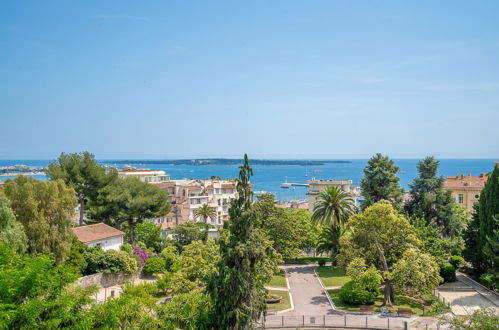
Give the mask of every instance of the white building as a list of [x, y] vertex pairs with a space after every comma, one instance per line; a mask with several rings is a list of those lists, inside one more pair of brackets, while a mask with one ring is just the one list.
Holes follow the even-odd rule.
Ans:
[[90, 247], [99, 246], [104, 250], [108, 250], [112, 249], [116, 250], [120, 250], [121, 245], [123, 244], [124, 238], [125, 233], [117, 229], [103, 223], [98, 223], [98, 224], [76, 227], [72, 228], [74, 234], [75, 234], [79, 241]]
[[170, 181], [170, 177], [164, 171], [160, 170], [137, 169], [135, 168], [126, 168], [126, 169], [118, 171], [118, 175], [120, 178], [133, 177], [139, 178], [141, 181], [149, 183], [159, 183], [166, 182]]
[[314, 178], [315, 179], [309, 180], [309, 190], [307, 194], [308, 196], [308, 203], [310, 212], [313, 212], [313, 210], [316, 199], [320, 192], [326, 189], [331, 186], [338, 187], [343, 191], [351, 194], [353, 199], [355, 194], [351, 187], [352, 183], [352, 180], [336, 180], [326, 179], [322, 180], [322, 179], [318, 180]]

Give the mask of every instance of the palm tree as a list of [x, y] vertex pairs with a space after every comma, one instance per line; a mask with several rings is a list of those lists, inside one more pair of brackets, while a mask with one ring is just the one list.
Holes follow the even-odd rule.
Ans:
[[215, 217], [216, 217], [216, 211], [211, 207], [207, 204], [204, 204], [194, 212], [196, 217], [201, 217], [204, 221], [206, 224], [209, 217], [211, 219]]
[[354, 202], [350, 194], [341, 190], [339, 187], [331, 186], [320, 192], [314, 205], [312, 220], [317, 224], [326, 225], [331, 227], [331, 231], [333, 262], [335, 263], [337, 252], [338, 254], [338, 239], [339, 227], [348, 217], [354, 213]]

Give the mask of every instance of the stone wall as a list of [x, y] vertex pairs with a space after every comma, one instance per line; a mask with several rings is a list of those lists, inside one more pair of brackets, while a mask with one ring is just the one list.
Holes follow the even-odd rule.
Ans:
[[137, 272], [133, 274], [121, 273], [114, 273], [110, 274], [102, 273], [98, 273], [78, 278], [77, 282], [74, 284], [81, 286], [84, 290], [91, 288], [92, 286], [96, 286], [104, 288], [122, 284], [127, 281], [132, 281], [138, 279], [141, 273]]

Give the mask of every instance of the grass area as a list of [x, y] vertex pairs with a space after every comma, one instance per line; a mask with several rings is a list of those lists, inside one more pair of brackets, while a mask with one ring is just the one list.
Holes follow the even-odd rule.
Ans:
[[271, 287], [278, 287], [287, 288], [287, 283], [284, 274], [280, 274], [278, 275], [274, 275], [271, 280], [267, 285]]
[[342, 286], [349, 281], [350, 281], [350, 277], [346, 275], [344, 270], [339, 267], [324, 266], [322, 267], [317, 267], [317, 272], [321, 279], [323, 283], [326, 287], [331, 286]]
[[284, 259], [284, 263], [297, 264], [316, 263], [318, 263], [319, 260], [326, 260], [324, 261], [329, 262], [331, 261], [330, 258], [326, 257], [309, 257], [303, 256], [301, 257], [288, 259]]
[[286, 291], [269, 290], [269, 294], [273, 294], [278, 295], [282, 297], [281, 301], [279, 303], [267, 304], [267, 308], [271, 307], [275, 308], [279, 311], [291, 308], [291, 305], [289, 295], [287, 291]]
[[[420, 315], [439, 315], [450, 310], [440, 302], [433, 295], [425, 296], [425, 300], [428, 306], [425, 306], [424, 314], [423, 313], [423, 306], [412, 298], [407, 296], [400, 295], [396, 295], [394, 304], [389, 310], [390, 313], [396, 314], [398, 308], [402, 308], [411, 309], [413, 313]], [[347, 304], [340, 300], [338, 295], [339, 289], [334, 290], [327, 290], [336, 307], [343, 310], [359, 312], [361, 307]], [[383, 303], [383, 295], [381, 294], [375, 299], [374, 306], [374, 312], [381, 312], [381, 308]]]

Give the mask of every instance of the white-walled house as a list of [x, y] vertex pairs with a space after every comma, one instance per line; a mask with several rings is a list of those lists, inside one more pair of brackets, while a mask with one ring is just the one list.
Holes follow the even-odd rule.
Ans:
[[124, 238], [125, 233], [117, 229], [103, 223], [89, 225], [71, 228], [79, 241], [90, 247], [99, 246], [104, 250], [108, 250], [112, 249], [116, 250], [120, 250], [121, 245], [123, 244]]

